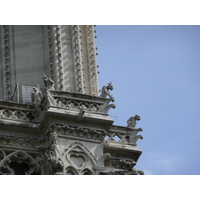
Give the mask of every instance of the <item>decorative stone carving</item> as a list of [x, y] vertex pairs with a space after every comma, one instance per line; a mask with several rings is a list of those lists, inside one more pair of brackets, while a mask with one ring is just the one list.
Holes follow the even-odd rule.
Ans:
[[99, 111], [107, 114], [110, 108], [114, 108], [112, 109], [116, 108], [116, 105], [114, 104], [109, 104], [111, 101], [114, 102], [114, 98], [112, 97], [108, 98], [110, 99], [105, 100], [103, 104], [99, 109]]
[[128, 171], [133, 170], [131, 169], [135, 166], [136, 162], [135, 161], [131, 159], [127, 159], [115, 157], [111, 157], [106, 163], [106, 166], [112, 167], [118, 169], [122, 169], [126, 171]]
[[[2, 68], [2, 101], [0, 103], [0, 148], [0, 174], [79, 174], [83, 175], [96, 174], [142, 174], [142, 171], [134, 168], [135, 164], [142, 152], [139, 148], [135, 146], [138, 139], [142, 139], [142, 136], [136, 134], [143, 129], [136, 129], [136, 121], [140, 119], [138, 116], [128, 119], [128, 127], [116, 126], [112, 125], [113, 121], [108, 115], [109, 109], [116, 107], [114, 103], [114, 97], [110, 94], [114, 87], [111, 82], [102, 87], [101, 93], [99, 96], [97, 75], [96, 54], [93, 26], [73, 25], [64, 26], [56, 25], [46, 26], [43, 30], [41, 26], [33, 27], [27, 31], [23, 27], [1, 26], [0, 40], [2, 52], [1, 60]], [[38, 60], [39, 65], [34, 68], [35, 70], [41, 63], [45, 64], [39, 72], [30, 79], [39, 83], [37, 75], [44, 71], [48, 76], [44, 75], [44, 92], [34, 88], [33, 99], [33, 104], [29, 104], [30, 101], [30, 90], [19, 90], [15, 87], [19, 94], [23, 93], [22, 104], [20, 96], [18, 103], [3, 101], [9, 99], [12, 83], [11, 77], [16, 82], [18, 76], [26, 76], [18, 68], [27, 68], [26, 61], [31, 58], [29, 67], [34, 65], [34, 59]], [[21, 62], [24, 51], [28, 51], [28, 58]], [[26, 42], [22, 42], [22, 38], [19, 34], [27, 38]], [[42, 43], [34, 40], [32, 36], [39, 38]], [[23, 82], [28, 85], [28, 76]], [[106, 135], [110, 138], [108, 140], [104, 139]], [[33, 54], [36, 48], [37, 53]], [[25, 96], [29, 100], [25, 101]], [[41, 58], [37, 59], [40, 54]], [[24, 64], [19, 66], [20, 63]], [[18, 37], [12, 37], [14, 35]]]
[[129, 128], [135, 128], [136, 124], [136, 121], [142, 120], [141, 119], [139, 115], [135, 115], [133, 118], [133, 116], [128, 119], [127, 122], [128, 125], [126, 126]]
[[32, 102], [34, 106], [34, 108], [33, 115], [35, 120], [37, 121], [42, 111], [42, 107], [41, 102], [43, 98], [43, 94], [42, 93], [38, 88], [34, 87], [33, 88], [32, 98]]
[[53, 49], [54, 65], [54, 69], [56, 69], [55, 71], [56, 79], [54, 79], [56, 83], [56, 89], [61, 90], [63, 90], [64, 84], [63, 82], [64, 78], [63, 73], [64, 75], [63, 69], [62, 58], [61, 41], [61, 34], [60, 25], [54, 25], [52, 26], [53, 40]]
[[114, 97], [107, 99], [105, 98], [103, 99], [99, 97], [95, 97], [87, 95], [78, 94], [74, 93], [55, 91], [51, 90], [47, 90], [44, 94], [44, 99], [42, 102], [43, 109], [41, 109], [45, 111], [51, 106], [61, 108], [67, 110], [75, 110], [79, 112], [81, 111], [78, 116], [82, 113], [82, 111], [89, 113], [103, 114], [107, 114], [110, 108], [116, 108], [115, 104], [112, 104], [108, 105], [110, 101], [114, 101]]
[[127, 125], [128, 123], [127, 127], [131, 129], [130, 130], [127, 136], [127, 141], [128, 139], [129, 144], [136, 145], [137, 140], [139, 139], [143, 139], [143, 136], [141, 135], [137, 135], [138, 131], [139, 132], [144, 130], [141, 128], [136, 129], [135, 126], [136, 128], [136, 121], [142, 120], [141, 119], [139, 115], [135, 115], [134, 117], [130, 117], [127, 121]]
[[34, 105], [35, 106], [39, 105], [42, 100], [43, 96], [42, 92], [36, 87], [33, 87], [32, 100], [32, 101]]
[[55, 90], [54, 86], [54, 82], [51, 78], [46, 76], [45, 74], [43, 78], [44, 79], [44, 83], [46, 90]]
[[37, 140], [26, 138], [19, 137], [9, 136], [0, 136], [0, 145], [7, 146], [19, 147], [25, 149], [23, 148], [28, 149], [36, 149], [36, 146]]
[[73, 171], [73, 174], [83, 174], [86, 172], [88, 172], [90, 174], [95, 174], [95, 172], [93, 169], [94, 166], [96, 166], [96, 159], [92, 152], [80, 142], [77, 141], [72, 144], [68, 145], [68, 147], [64, 150], [63, 155], [66, 159], [66, 163], [67, 167], [65, 171], [66, 171], [66, 174], [69, 174], [69, 169], [74, 169], [70, 172], [72, 173]]
[[143, 139], [143, 136], [141, 135], [136, 135], [140, 130], [141, 129], [136, 129], [133, 131], [127, 136], [129, 144], [137, 146], [136, 145], [136, 143], [138, 139]]
[[84, 113], [85, 113], [84, 109], [80, 109], [79, 113], [77, 117], [78, 118], [78, 122], [82, 121], [84, 118]]
[[3, 79], [4, 89], [4, 93], [6, 101], [9, 101], [11, 96], [12, 89], [11, 76], [11, 63], [10, 46], [10, 36], [9, 25], [3, 25], [3, 38], [2, 43], [3, 41], [3, 45], [2, 54], [4, 63], [3, 61], [2, 65], [3, 63], [3, 70], [4, 74]]
[[109, 159], [110, 158], [110, 154], [106, 153], [107, 154], [103, 154], [104, 143], [102, 143], [98, 145], [94, 148], [90, 150], [84, 145], [80, 142], [76, 142], [70, 145], [65, 149], [63, 154], [66, 159], [66, 163], [67, 167], [66, 170], [66, 174], [82, 174], [86, 175], [97, 174], [101, 171], [104, 171], [104, 163], [105, 159]]
[[103, 104], [100, 108], [99, 111], [107, 114], [110, 108], [116, 108], [116, 105], [114, 104], [110, 104], [110, 105], [108, 104], [112, 101], [113, 102], [115, 101], [113, 96], [111, 95], [110, 94], [109, 90], [113, 90], [114, 88], [111, 82], [107, 84], [109, 85], [107, 86], [103, 86], [102, 88], [100, 97], [106, 98], [108, 96], [111, 98], [106, 99]]
[[97, 168], [104, 168], [104, 166], [105, 160], [109, 160], [111, 157], [112, 156], [108, 153], [105, 153], [104, 155], [103, 151], [105, 144], [103, 141], [102, 143], [97, 146], [95, 150], [95, 156], [97, 159]]
[[100, 97], [106, 98], [108, 95], [110, 98], [114, 98], [112, 97], [114, 96], [110, 95], [110, 91], [108, 90], [113, 90], [114, 88], [114, 87], [111, 82], [107, 84], [109, 85], [107, 86], [103, 86], [102, 88]]
[[52, 30], [52, 26], [46, 26], [47, 32], [48, 42], [47, 40], [48, 44], [47, 49], [48, 49], [49, 61], [50, 75], [51, 79], [54, 79], [54, 62], [53, 47], [53, 38], [52, 34], [53, 36]]
[[32, 121], [33, 119], [32, 114], [31, 116], [31, 112], [27, 111], [28, 112], [24, 111], [7, 109], [0, 109], [0, 118], [13, 120], [28, 121]]
[[74, 69], [75, 78], [76, 92], [79, 93], [84, 94], [85, 92], [84, 74], [84, 70], [83, 63], [84, 63], [83, 59], [83, 55], [81, 49], [82, 51], [82, 41], [81, 30], [79, 25], [73, 25], [71, 26], [72, 36], [72, 47], [73, 51]]
[[55, 101], [59, 107], [61, 107], [69, 109], [76, 109], [80, 111], [81, 110], [92, 112], [104, 112], [102, 108], [101, 110], [103, 111], [99, 111], [101, 106], [103, 107], [103, 104], [93, 102], [89, 101], [81, 101], [81, 99], [67, 98], [54, 97]]
[[[137, 140], [139, 139], [143, 139], [143, 136], [141, 135], [137, 135], [138, 132], [142, 131], [142, 128], [137, 128], [139, 129], [132, 127], [136, 125], [135, 120], [135, 119], [130, 118], [128, 121], [131, 119], [132, 120], [134, 120], [131, 128], [126, 127], [128, 128], [117, 126], [113, 126], [107, 134], [108, 138], [108, 142], [119, 144], [121, 144], [123, 148], [124, 147], [127, 145], [131, 145], [136, 146]], [[119, 140], [117, 140], [113, 137], [117, 136]]]
[[[142, 130], [140, 128], [138, 129], [132, 129], [124, 133], [123, 132], [121, 133], [117, 132], [109, 131], [107, 135], [109, 136], [108, 141], [114, 141], [114, 142], [122, 145], [122, 147], [125, 147], [127, 145], [131, 145], [135, 146], [138, 144], [136, 144], [138, 139], [143, 139], [143, 136], [141, 135], [137, 135], [138, 132]], [[116, 136], [121, 140], [115, 140], [114, 137]]]
[[51, 145], [47, 152], [45, 152], [45, 154], [47, 158], [48, 162], [49, 160], [50, 168], [51, 168], [50, 171], [54, 174], [56, 174], [58, 172], [63, 172], [63, 169], [64, 165], [62, 160], [60, 156], [59, 158], [59, 151], [57, 146], [55, 145]]
[[103, 173], [101, 174], [107, 174], [116, 175], [114, 174], [123, 175], [144, 175], [144, 172], [133, 167], [137, 164], [136, 163], [135, 161], [131, 159], [127, 159], [116, 157], [112, 157], [107, 161], [106, 161], [105, 165], [108, 166], [106, 171]]
[[56, 130], [57, 134], [65, 135], [66, 136], [70, 138], [75, 138], [73, 137], [80, 138], [84, 138], [88, 140], [92, 140], [103, 141], [104, 138], [106, 134], [106, 132], [105, 130], [101, 130], [89, 128], [68, 125], [60, 124], [56, 124]]
[[[45, 137], [39, 140], [39, 142], [44, 142], [42, 148], [45, 149], [45, 155], [49, 163], [50, 169], [48, 170], [54, 174], [56, 174], [58, 172], [63, 172], [64, 168], [64, 166], [63, 161], [61, 157], [61, 153], [60, 151], [57, 133], [56, 134], [57, 127], [55, 124], [51, 124], [50, 129], [46, 132]], [[41, 145], [39, 145], [38, 148], [41, 148]]]
[[87, 41], [88, 49], [87, 47], [88, 52], [88, 56], [89, 72], [89, 77], [91, 86], [90, 91], [91, 95], [98, 95], [98, 88], [97, 90], [98, 82], [97, 71], [96, 56], [96, 52], [94, 34], [94, 29], [92, 25], [87, 25], [86, 28]]
[[9, 175], [20, 174], [22, 175], [41, 174], [41, 167], [39, 163], [36, 161], [39, 159], [35, 159], [31, 156], [25, 152], [21, 150], [18, 150], [9, 154], [6, 156], [5, 152], [2, 149], [0, 152], [1, 153], [0, 168], [0, 174], [5, 175]]

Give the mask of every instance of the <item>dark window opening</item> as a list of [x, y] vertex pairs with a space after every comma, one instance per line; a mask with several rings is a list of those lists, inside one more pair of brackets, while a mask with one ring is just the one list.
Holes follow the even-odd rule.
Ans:
[[11, 162], [10, 164], [10, 168], [11, 168], [15, 171], [15, 175], [25, 175], [25, 174], [29, 169], [30, 171], [30, 168], [28, 164], [24, 163], [20, 163], [20, 164], [17, 162]]

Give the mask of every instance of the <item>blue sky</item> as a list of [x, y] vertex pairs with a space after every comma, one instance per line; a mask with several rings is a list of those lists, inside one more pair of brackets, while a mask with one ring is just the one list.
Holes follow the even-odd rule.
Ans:
[[200, 91], [200, 26], [141, 26], [131, 25], [127, 26], [123, 25], [112, 26], [108, 25], [99, 25], [95, 27], [97, 34], [96, 44], [98, 48], [97, 62], [99, 66], [99, 88], [111, 81], [114, 86], [114, 90], [110, 92], [115, 98], [116, 109], [109, 110], [109, 114], [114, 117], [114, 124], [125, 126], [128, 118], [137, 114], [141, 116], [141, 121], [137, 122], [137, 127], [143, 127], [142, 135], [144, 139], [137, 142], [138, 146], [143, 152], [136, 166], [139, 169], [144, 170], [146, 174], [173, 175], [195, 175], [200, 174], [200, 156], [198, 155], [200, 151], [200, 127], [199, 123], [200, 115], [200, 107], [199, 103]]

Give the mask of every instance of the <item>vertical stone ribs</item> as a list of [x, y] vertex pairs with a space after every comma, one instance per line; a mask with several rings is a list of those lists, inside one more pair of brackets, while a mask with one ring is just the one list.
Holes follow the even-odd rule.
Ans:
[[87, 25], [86, 27], [87, 45], [88, 55], [88, 59], [90, 83], [90, 91], [91, 95], [95, 95], [98, 96], [98, 79], [97, 72], [96, 55], [96, 50], [94, 38], [94, 29], [92, 25]]
[[49, 50], [50, 68], [50, 74], [51, 78], [55, 81], [55, 86], [57, 90], [63, 90], [64, 84], [64, 78], [63, 65], [62, 61], [61, 40], [60, 25], [55, 25], [53, 26], [48, 26], [48, 34]]
[[9, 27], [8, 25], [4, 25], [3, 28], [3, 60], [3, 73], [4, 81], [3, 79], [4, 91], [4, 96], [6, 100], [6, 101], [10, 100], [12, 88], [11, 83], [11, 68], [10, 51], [10, 44], [9, 31]]
[[50, 71], [50, 76], [53, 81], [54, 79], [54, 64], [53, 49], [53, 45], [52, 30], [52, 26], [47, 26], [48, 38], [49, 55]]
[[72, 42], [73, 54], [74, 66], [75, 82], [76, 92], [84, 94], [85, 92], [84, 71], [83, 64], [83, 55], [82, 50], [83, 52], [82, 43], [82, 39], [81, 30], [79, 26], [80, 25], [73, 25], [71, 26], [72, 36]]
[[63, 90], [64, 85], [63, 81], [64, 81], [63, 75], [64, 77], [63, 70], [62, 58], [61, 43], [61, 34], [60, 25], [55, 25], [54, 27], [53, 25], [54, 43], [54, 62], [56, 70], [57, 84], [56, 88], [60, 90]]

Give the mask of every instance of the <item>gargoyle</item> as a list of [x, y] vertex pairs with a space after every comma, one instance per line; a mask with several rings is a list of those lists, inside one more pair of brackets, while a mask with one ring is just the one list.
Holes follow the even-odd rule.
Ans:
[[48, 90], [55, 90], [54, 86], [54, 82], [51, 78], [47, 77], [44, 73], [44, 78], [43, 76], [45, 88]]
[[54, 172], [54, 173], [62, 171], [60, 172], [62, 172], [64, 168], [64, 164], [62, 160], [58, 154], [58, 150], [56, 145], [51, 145], [48, 155], [45, 151], [45, 154], [49, 163], [51, 167], [51, 171]]
[[103, 86], [102, 88], [100, 97], [106, 98], [108, 96], [111, 98], [113, 98], [111, 94], [110, 96], [110, 91], [108, 90], [113, 90], [114, 88], [114, 87], [111, 82], [107, 84], [109, 85], [107, 86]]
[[128, 119], [127, 122], [128, 125], [126, 126], [129, 128], [135, 128], [136, 126], [136, 121], [142, 120], [141, 119], [139, 115], [135, 115], [133, 118], [133, 116]]
[[39, 103], [40, 105], [41, 99], [42, 101], [43, 96], [42, 92], [36, 87], [33, 87], [32, 100], [33, 103], [36, 107]]
[[139, 139], [143, 139], [143, 136], [141, 135], [137, 135], [138, 131], [139, 132], [144, 130], [141, 128], [135, 128], [136, 126], [136, 121], [142, 120], [141, 119], [139, 115], [136, 115], [133, 117], [134, 116], [130, 117], [127, 121], [127, 125], [128, 123], [127, 127], [130, 128], [128, 132], [129, 132], [126, 138], [129, 144], [134, 145], [136, 145], [137, 140]]
[[84, 119], [84, 115], [85, 111], [82, 109], [80, 109], [80, 110], [77, 117], [78, 122], [82, 121]]
[[114, 108], [112, 109], [116, 108], [116, 105], [114, 104], [108, 104], [112, 101], [113, 103], [115, 101], [114, 97], [110, 95], [110, 98], [106, 99], [103, 104], [99, 109], [99, 112], [103, 112], [103, 113], [107, 114], [110, 108]]

